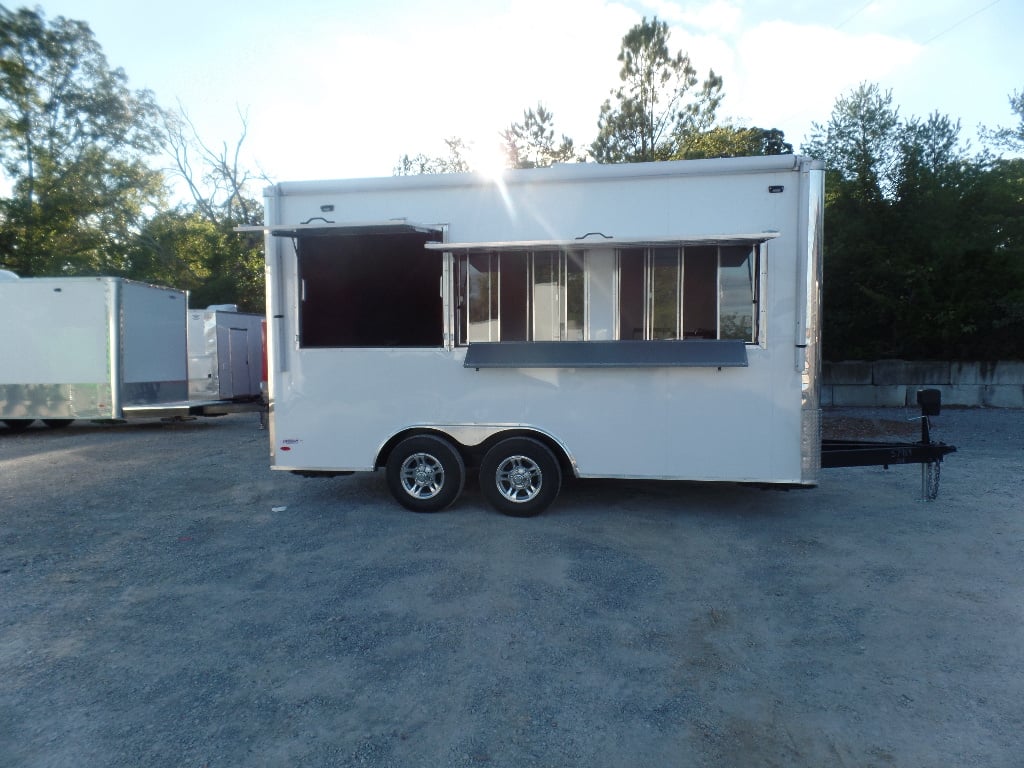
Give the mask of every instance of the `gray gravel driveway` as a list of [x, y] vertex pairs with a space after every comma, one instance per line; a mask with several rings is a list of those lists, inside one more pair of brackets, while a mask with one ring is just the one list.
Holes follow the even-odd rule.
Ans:
[[[945, 461], [939, 500], [921, 503], [918, 467], [828, 470], [819, 489], [787, 492], [676, 483], [590, 481], [570, 483], [550, 511], [535, 519], [507, 519], [488, 509], [473, 486], [452, 509], [432, 516], [409, 513], [389, 499], [382, 474], [314, 481], [268, 470], [267, 436], [252, 413], [169, 425], [151, 422], [0, 434], [0, 767], [200, 766], [587, 766], [983, 766], [1019, 768], [1024, 760], [1024, 411], [948, 410], [935, 421], [935, 436], [960, 447]], [[885, 431], [914, 413], [858, 410], [831, 413]]]

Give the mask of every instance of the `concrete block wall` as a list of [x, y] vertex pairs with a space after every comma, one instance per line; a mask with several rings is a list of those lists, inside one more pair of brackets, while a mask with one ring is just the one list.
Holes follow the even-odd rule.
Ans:
[[1015, 408], [1024, 408], [1024, 361], [976, 362], [909, 361], [885, 360], [872, 362], [856, 361], [824, 363], [822, 381], [822, 405], [827, 406], [867, 406], [916, 407], [916, 393], [921, 388], [934, 388], [941, 392], [943, 404], [951, 406]]

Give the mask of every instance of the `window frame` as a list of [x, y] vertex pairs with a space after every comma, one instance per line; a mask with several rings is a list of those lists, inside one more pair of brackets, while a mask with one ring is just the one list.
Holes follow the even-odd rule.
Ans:
[[[531, 343], [539, 341], [587, 341], [587, 279], [586, 252], [581, 250], [573, 251], [566, 249], [496, 249], [492, 250], [471, 250], [451, 255], [454, 292], [452, 307], [454, 316], [453, 329], [453, 346], [464, 347], [470, 344], [503, 341], [522, 341]], [[502, 257], [523, 257], [526, 261], [524, 275], [526, 284], [522, 293], [524, 300], [522, 310], [525, 314], [526, 339], [505, 339], [502, 330], [502, 316], [510, 310], [503, 307], [503, 298], [511, 293], [503, 284], [511, 270], [502, 265]], [[473, 292], [473, 275], [469, 268], [474, 258], [488, 258], [488, 294], [491, 299], [488, 303], [487, 338], [473, 338], [472, 326], [475, 322], [483, 325], [483, 320], [472, 321], [469, 301]], [[552, 294], [556, 301], [556, 312], [551, 313], [552, 323], [547, 330], [557, 329], [557, 339], [538, 326], [538, 285], [556, 285]], [[555, 280], [538, 283], [538, 258], [552, 259]], [[579, 338], [570, 337], [570, 305], [575, 301], [579, 302], [579, 316], [571, 319], [580, 323], [574, 333], [579, 333]], [[570, 297], [570, 271], [578, 276], [578, 284], [572, 287], [572, 293], [579, 293], [578, 297]]]
[[[338, 226], [301, 227], [273, 232], [276, 236], [291, 236], [295, 261], [296, 345], [301, 350], [363, 348], [444, 348], [446, 344], [447, 309], [442, 292], [436, 292], [439, 280], [443, 285], [445, 274], [443, 254], [423, 247], [425, 243], [441, 241], [445, 233], [439, 228], [389, 222], [382, 224]], [[381, 290], [380, 273], [397, 264], [409, 264], [408, 274], [404, 278], [387, 283], [389, 290]], [[432, 330], [421, 321], [425, 314], [434, 315], [440, 325]], [[339, 314], [339, 306], [353, 307], [348, 314]], [[398, 305], [402, 312], [387, 311]], [[335, 286], [333, 293], [326, 285]]]
[[675, 324], [674, 335], [667, 337], [673, 340], [692, 340], [699, 337], [686, 335], [685, 298], [687, 286], [686, 269], [686, 248], [715, 248], [715, 340], [722, 340], [722, 248], [746, 248], [750, 259], [751, 313], [751, 335], [740, 340], [747, 344], [764, 346], [765, 310], [763, 299], [765, 272], [765, 241], [744, 243], [711, 243], [696, 245], [681, 245], [670, 248], [662, 246], [647, 246], [642, 248], [616, 248], [615, 321], [616, 339], [622, 341], [623, 319], [623, 256], [633, 252], [629, 257], [638, 258], [635, 252], [642, 250], [642, 277], [643, 291], [641, 301], [643, 316], [641, 341], [663, 340], [657, 335], [656, 316], [660, 317], [655, 306], [657, 295], [655, 280], [657, 274], [655, 262], [669, 250], [675, 250], [675, 270], [677, 277], [677, 288], [674, 292], [675, 300]]

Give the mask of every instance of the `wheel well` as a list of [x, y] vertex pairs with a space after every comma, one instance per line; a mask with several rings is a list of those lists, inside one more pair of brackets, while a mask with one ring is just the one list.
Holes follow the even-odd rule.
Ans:
[[378, 469], [385, 467], [392, 451], [399, 443], [408, 438], [423, 435], [431, 435], [444, 439], [453, 445], [466, 461], [466, 447], [441, 430], [435, 430], [427, 428], [410, 428], [395, 434], [382, 446], [378, 452], [374, 466]]
[[498, 442], [511, 437], [524, 437], [534, 439], [548, 447], [558, 461], [564, 476], [571, 477], [575, 474], [573, 464], [569, 458], [564, 447], [548, 434], [533, 429], [513, 428], [503, 430], [489, 437], [480, 444], [468, 446], [458, 441], [449, 434], [441, 430], [426, 428], [411, 428], [398, 433], [390, 438], [379, 450], [375, 464], [376, 469], [384, 467], [391, 452], [398, 443], [407, 438], [420, 435], [432, 435], [448, 441], [459, 451], [467, 468], [478, 469], [482, 456]]
[[521, 437], [533, 439], [541, 443], [551, 450], [559, 464], [563, 475], [570, 477], [574, 476], [574, 467], [567, 454], [565, 448], [549, 435], [539, 431], [527, 429], [508, 429], [494, 435], [475, 448], [479, 451], [473, 466], [478, 468], [480, 460], [489, 449], [502, 440], [514, 437]]

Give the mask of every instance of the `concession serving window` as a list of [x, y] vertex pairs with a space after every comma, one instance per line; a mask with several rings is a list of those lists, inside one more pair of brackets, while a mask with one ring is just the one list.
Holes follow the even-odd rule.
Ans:
[[[693, 237], [609, 237], [593, 233], [575, 240], [553, 240], [429, 243], [424, 247], [453, 254], [456, 344], [467, 346], [466, 367], [629, 367], [644, 366], [731, 367], [748, 365], [745, 345], [758, 342], [760, 331], [760, 265], [766, 242], [778, 236], [777, 231]], [[614, 328], [592, 338], [588, 331], [591, 312], [614, 318]], [[600, 251], [600, 266], [591, 262], [593, 253]]]
[[310, 225], [269, 229], [273, 235], [290, 237], [294, 241], [298, 268], [299, 343], [302, 348], [348, 347], [442, 347], [444, 343], [443, 301], [438, 288], [443, 272], [443, 257], [436, 252], [426, 250], [424, 245], [443, 239], [441, 230], [404, 223], [388, 222], [352, 225]]

